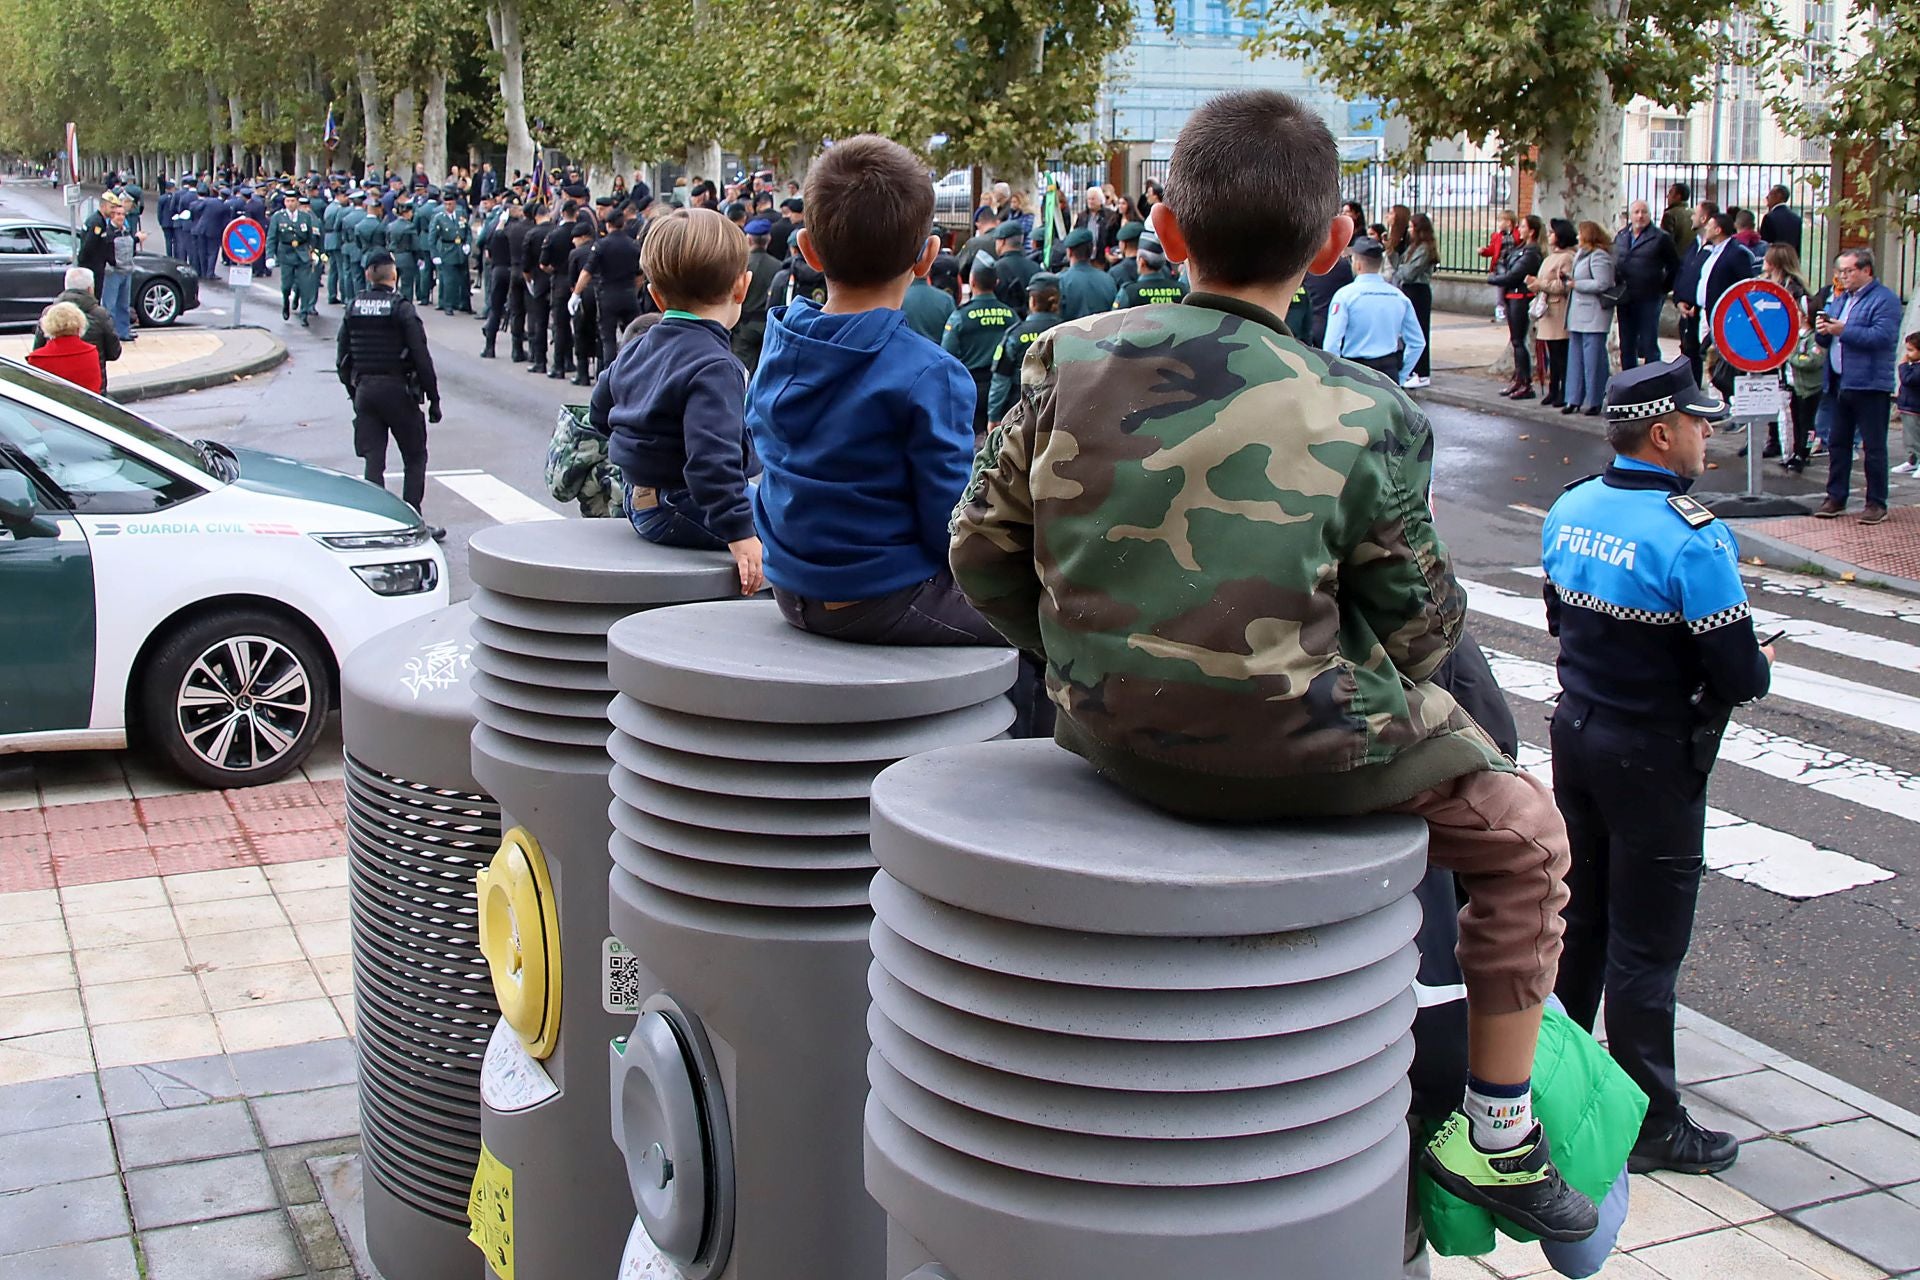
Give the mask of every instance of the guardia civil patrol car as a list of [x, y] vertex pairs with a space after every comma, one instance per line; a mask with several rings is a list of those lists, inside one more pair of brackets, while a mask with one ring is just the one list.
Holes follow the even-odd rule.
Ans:
[[73, 749], [115, 749], [140, 740], [192, 781], [217, 788], [255, 785], [283, 777], [310, 754], [337, 699], [339, 665], [358, 644], [385, 629], [443, 606], [448, 602], [445, 559], [417, 514], [400, 499], [363, 481], [268, 453], [180, 437], [110, 401], [10, 360], [0, 360], [0, 753]]

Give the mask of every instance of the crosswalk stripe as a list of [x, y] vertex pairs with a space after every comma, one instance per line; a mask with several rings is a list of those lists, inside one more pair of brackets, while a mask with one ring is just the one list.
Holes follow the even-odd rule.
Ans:
[[[1920, 672], [1920, 645], [1812, 620], [1798, 618], [1755, 607], [1751, 611], [1757, 628], [1765, 632], [1784, 630], [1786, 639], [1809, 644], [1835, 654], [1893, 668], [1910, 674]], [[1545, 570], [1537, 566], [1517, 566], [1514, 571], [1536, 579], [1545, 579]]]
[[[1733, 721], [1722, 734], [1721, 760], [1907, 821], [1920, 820], [1920, 777], [1878, 762], [1857, 757], [1793, 737]], [[1549, 702], [1562, 691], [1554, 667], [1495, 649], [1487, 649], [1488, 662], [1502, 690], [1529, 701]]]
[[[1826, 895], [1893, 878], [1892, 872], [1793, 835], [1746, 820], [1710, 805], [1706, 813], [1704, 858], [1707, 868], [1727, 877], [1797, 901]], [[1552, 783], [1551, 753], [1533, 744], [1523, 742], [1517, 763], [1550, 787]]]
[[[1770, 695], [1920, 734], [1920, 698], [1777, 661], [1773, 668]], [[1546, 631], [1545, 602], [1537, 596], [1526, 596], [1484, 583], [1462, 578], [1458, 582], [1468, 593], [1470, 610], [1542, 632]]]
[[498, 522], [507, 524], [545, 520], [563, 519], [561, 515], [488, 473], [476, 472], [457, 474], [440, 474], [434, 478]]
[[1920, 626], [1920, 604], [1905, 603], [1899, 598], [1842, 583], [1829, 583], [1814, 578], [1751, 566], [1742, 566], [1742, 573], [1751, 585], [1768, 594], [1810, 600], [1860, 614]]

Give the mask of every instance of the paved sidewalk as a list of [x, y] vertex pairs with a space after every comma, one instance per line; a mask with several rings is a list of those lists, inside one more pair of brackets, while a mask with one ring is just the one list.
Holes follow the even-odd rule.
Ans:
[[[287, 346], [266, 330], [250, 328], [175, 327], [139, 330], [137, 340], [125, 346], [122, 358], [107, 365], [109, 398], [126, 403], [226, 384], [270, 369], [287, 360]], [[0, 335], [0, 355], [24, 361], [32, 343], [29, 334]]]

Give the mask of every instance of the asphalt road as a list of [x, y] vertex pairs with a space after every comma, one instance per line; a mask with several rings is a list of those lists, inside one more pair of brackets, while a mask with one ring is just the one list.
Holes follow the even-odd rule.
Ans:
[[[1920, 1109], [1920, 891], [1920, 601], [1756, 568], [1750, 581], [1755, 607], [1792, 620], [1773, 695], [1736, 717], [1741, 729], [1712, 779], [1709, 864], [1682, 1000], [1737, 1029], [1909, 1108]], [[1547, 427], [1436, 406], [1435, 509], [1472, 599], [1474, 633], [1495, 658], [1527, 743], [1544, 747], [1554, 645], [1539, 627], [1539, 516], [1567, 481], [1602, 468], [1609, 454], [1591, 419]], [[505, 359], [482, 361], [478, 320], [427, 313], [447, 419], [432, 430], [427, 514], [447, 528], [455, 599], [469, 594], [465, 541], [486, 524], [564, 511], [542, 488], [543, 452], [558, 408], [585, 391], [529, 373]], [[279, 320], [277, 287], [255, 286], [246, 319], [283, 334], [292, 355], [281, 369], [238, 384], [142, 404], [138, 410], [181, 432], [267, 449], [352, 473], [351, 408], [332, 368], [338, 309], [325, 307], [310, 330]], [[224, 324], [227, 292], [213, 285], [189, 325]], [[1728, 477], [1739, 473], [1731, 441], [1714, 447]]]

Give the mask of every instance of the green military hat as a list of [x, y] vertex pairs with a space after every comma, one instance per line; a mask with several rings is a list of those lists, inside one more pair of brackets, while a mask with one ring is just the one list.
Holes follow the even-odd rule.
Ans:
[[1025, 229], [1021, 224], [1014, 222], [1005, 222], [996, 227], [992, 233], [992, 237], [997, 243], [1011, 239], [1022, 238], [1026, 235]]
[[1121, 243], [1140, 241], [1146, 232], [1145, 223], [1138, 221], [1129, 221], [1121, 225], [1116, 234], [1116, 240]]
[[1057, 290], [1059, 286], [1059, 277], [1055, 273], [1042, 271], [1034, 274], [1027, 280], [1027, 287], [1030, 292], [1045, 288], [1052, 288]]
[[1066, 236], [1062, 242], [1063, 246], [1070, 250], [1076, 248], [1093, 246], [1094, 238], [1092, 233], [1087, 227], [1081, 227], [1074, 230]]

